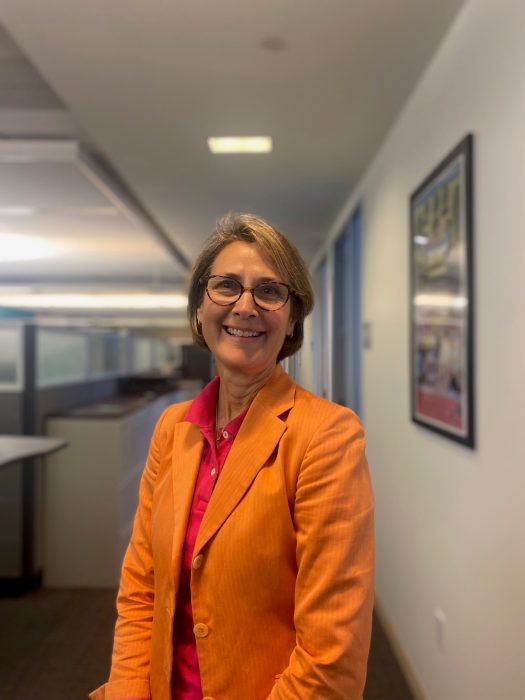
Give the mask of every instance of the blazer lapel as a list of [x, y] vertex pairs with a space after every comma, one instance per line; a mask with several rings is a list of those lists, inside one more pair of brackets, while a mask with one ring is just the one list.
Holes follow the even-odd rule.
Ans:
[[176, 571], [178, 567], [177, 560], [181, 557], [193, 496], [204, 444], [204, 439], [197, 426], [189, 422], [182, 422], [174, 425], [173, 440], [172, 471], [173, 497], [173, 510], [174, 522], [172, 556], [172, 571]]
[[295, 384], [278, 364], [270, 380], [257, 394], [244, 420], [224, 465], [205, 513], [196, 541], [195, 553], [204, 547], [222, 525], [239, 502], [257, 474], [272, 454], [286, 429], [286, 423], [279, 417], [293, 406], [295, 393]]

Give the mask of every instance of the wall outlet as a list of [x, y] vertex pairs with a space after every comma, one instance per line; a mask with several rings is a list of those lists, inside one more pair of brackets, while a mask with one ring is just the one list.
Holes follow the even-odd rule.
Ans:
[[445, 629], [447, 621], [447, 618], [444, 612], [441, 608], [436, 607], [433, 612], [435, 624], [435, 637], [437, 646], [440, 651], [445, 652], [446, 649], [445, 644]]

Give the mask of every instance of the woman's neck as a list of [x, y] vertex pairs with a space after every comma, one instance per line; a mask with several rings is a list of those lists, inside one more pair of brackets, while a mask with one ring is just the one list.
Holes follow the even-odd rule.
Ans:
[[251, 402], [257, 393], [273, 374], [274, 367], [269, 367], [259, 374], [246, 376], [236, 372], [229, 371], [223, 368], [219, 368], [220, 384], [217, 408], [217, 427], [223, 427], [240, 414]]

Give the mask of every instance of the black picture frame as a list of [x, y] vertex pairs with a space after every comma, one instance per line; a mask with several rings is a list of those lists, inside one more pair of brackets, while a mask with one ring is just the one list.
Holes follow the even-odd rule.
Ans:
[[473, 228], [473, 134], [468, 134], [439, 164], [410, 196], [410, 341], [411, 419], [416, 423], [471, 448], [475, 447], [474, 360]]

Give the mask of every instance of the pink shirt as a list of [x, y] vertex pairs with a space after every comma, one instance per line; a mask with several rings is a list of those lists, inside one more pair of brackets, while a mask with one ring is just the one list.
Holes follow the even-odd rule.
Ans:
[[[195, 397], [184, 419], [198, 426], [205, 440], [184, 542], [178, 596], [174, 621], [172, 688], [172, 697], [178, 700], [203, 700], [195, 638], [193, 631], [194, 622], [192, 613], [190, 584], [194, 548], [199, 528], [214, 487], [226, 459], [248, 409], [244, 411], [223, 428], [219, 440], [215, 443], [215, 412], [220, 382], [220, 378], [216, 377]], [[149, 700], [146, 698], [124, 698], [120, 700]]]

